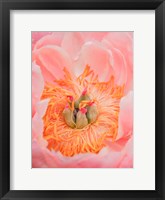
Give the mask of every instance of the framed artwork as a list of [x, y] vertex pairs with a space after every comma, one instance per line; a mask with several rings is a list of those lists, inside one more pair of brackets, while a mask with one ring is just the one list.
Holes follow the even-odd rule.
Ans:
[[1, 58], [1, 104], [0, 132], [1, 150], [0, 175], [1, 199], [85, 199], [107, 199], [121, 198], [142, 199], [146, 198], [153, 199], [164, 199], [164, 127], [163, 123], [164, 115], [164, 73], [163, 69], [164, 59], [164, 20], [165, 4], [163, 0], [157, 1], [109, 1], [91, 0], [87, 2], [79, 0], [75, 1], [37, 0], [14, 0], [8, 1], [1, 0], [0, 37], [2, 43], [0, 52]]

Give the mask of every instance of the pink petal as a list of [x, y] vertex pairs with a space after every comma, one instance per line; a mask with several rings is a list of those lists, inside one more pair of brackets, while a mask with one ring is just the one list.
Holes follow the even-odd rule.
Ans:
[[32, 143], [32, 168], [54, 168], [58, 166], [59, 164], [59, 163], [56, 157], [54, 157], [54, 156], [47, 148], [43, 147], [40, 145], [39, 144], [35, 139]]
[[102, 44], [98, 42], [87, 42], [89, 43], [85, 43], [80, 52], [80, 54], [77, 61], [74, 64], [74, 72], [76, 75], [80, 75], [83, 71], [85, 67], [87, 64], [94, 70], [95, 74], [98, 74], [99, 76], [99, 80], [101, 81], [105, 81], [109, 79], [112, 74], [113, 76], [113, 70], [111, 66], [110, 60], [110, 56], [108, 51], [104, 48]]
[[101, 41], [103, 38], [104, 37], [109, 33], [107, 32], [81, 32], [83, 36], [85, 41]]
[[133, 137], [131, 137], [131, 138], [128, 142], [123, 151], [124, 156], [123, 157], [123, 158], [120, 163], [118, 167], [121, 168], [132, 168], [133, 166]]
[[123, 61], [124, 59], [126, 69], [124, 71], [123, 65], [121, 65], [121, 69], [118, 64], [116, 66], [116, 60], [118, 63], [118, 59], [116, 58], [114, 58], [114, 65], [113, 67], [115, 71], [115, 67], [117, 72], [116, 75], [118, 77], [120, 73], [122, 77], [123, 73], [125, 78], [125, 72], [127, 77], [126, 83], [126, 87], [125, 89], [126, 93], [130, 90], [132, 89], [133, 85], [132, 86], [133, 82], [133, 32], [109, 32], [109, 34], [104, 37], [102, 41], [103, 44], [112, 52], [112, 56], [114, 56], [114, 50], [118, 51], [123, 57]]
[[43, 131], [43, 122], [42, 118], [44, 115], [46, 111], [49, 100], [50, 99], [46, 99], [44, 100], [43, 100], [37, 103], [36, 106], [36, 112], [33, 118], [32, 119], [32, 131], [33, 139], [36, 138], [42, 139], [41, 138]]
[[36, 50], [34, 50], [32, 54], [33, 60], [34, 61], [40, 66], [44, 79], [44, 81], [53, 82], [55, 78], [62, 78], [64, 75], [63, 71], [64, 67], [69, 68], [71, 68], [72, 64], [71, 58], [69, 56], [66, 51], [59, 47], [54, 45], [51, 46], [46, 46]]
[[42, 92], [44, 88], [44, 82], [42, 74], [39, 66], [34, 63], [32, 65], [32, 115], [33, 117], [36, 111], [36, 105], [37, 103], [40, 99]]
[[133, 132], [133, 92], [129, 92], [126, 96], [121, 99], [120, 106], [119, 123], [119, 129], [117, 139], [125, 137], [132, 134]]
[[120, 138], [113, 142], [108, 140], [108, 138], [105, 142], [105, 144], [109, 146], [112, 151], [116, 152], [120, 152], [121, 151], [128, 141], [132, 136], [133, 135], [127, 135], [127, 136]]
[[84, 41], [83, 36], [81, 32], [66, 32], [65, 34], [61, 45], [62, 47], [63, 48], [69, 53], [73, 60], [78, 56], [80, 50], [82, 45], [83, 45]]
[[125, 58], [123, 54], [117, 49], [113, 48], [111, 48], [110, 53], [110, 59], [113, 70], [114, 71], [115, 81], [118, 85], [121, 85], [127, 82], [127, 68]]
[[36, 42], [44, 36], [47, 35], [51, 34], [51, 32], [48, 32], [44, 31], [46, 32], [38, 31], [33, 31], [32, 34], [32, 50], [34, 47]]
[[64, 32], [55, 32], [51, 33], [47, 32], [50, 33], [44, 36], [35, 43], [34, 48], [34, 49], [38, 49], [44, 46], [51, 45], [55, 45], [60, 46], [61, 44], [62, 38], [63, 40]]

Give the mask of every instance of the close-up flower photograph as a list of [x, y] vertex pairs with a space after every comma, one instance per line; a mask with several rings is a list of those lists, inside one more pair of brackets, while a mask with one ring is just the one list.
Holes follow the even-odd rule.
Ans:
[[133, 84], [133, 32], [60, 32], [53, 32], [31, 31], [32, 63], [32, 168], [133, 168]]

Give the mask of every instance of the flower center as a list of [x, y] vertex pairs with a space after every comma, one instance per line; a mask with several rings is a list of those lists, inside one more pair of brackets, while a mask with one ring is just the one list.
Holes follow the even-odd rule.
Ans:
[[63, 116], [66, 123], [69, 127], [74, 128], [81, 129], [90, 124], [95, 122], [98, 116], [98, 109], [96, 104], [90, 97], [87, 93], [87, 89], [85, 88], [80, 97], [74, 101], [74, 98], [71, 96], [67, 96], [68, 102], [65, 107], [63, 111]]
[[106, 144], [106, 140], [113, 142], [116, 138], [118, 131], [118, 123], [120, 107], [120, 100], [124, 94], [124, 85], [117, 85], [112, 74], [107, 82], [100, 82], [96, 73], [87, 65], [82, 73], [77, 77], [64, 68], [64, 79], [56, 79], [54, 84], [48, 82], [45, 86], [41, 99], [50, 99], [43, 119], [43, 138], [47, 141], [49, 150], [58, 151], [65, 156], [70, 157], [82, 153], [98, 153]]

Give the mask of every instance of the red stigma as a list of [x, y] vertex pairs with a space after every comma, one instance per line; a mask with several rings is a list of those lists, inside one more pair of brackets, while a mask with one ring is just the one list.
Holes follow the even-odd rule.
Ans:
[[86, 95], [87, 91], [87, 88], [85, 88], [82, 93], [83, 96]]
[[88, 113], [87, 112], [87, 109], [85, 108], [81, 108], [80, 111], [84, 114]]
[[69, 108], [69, 104], [66, 104], [65, 109]]
[[67, 96], [67, 97], [72, 103], [73, 99], [73, 96]]
[[94, 103], [94, 101], [91, 101], [87, 104], [90, 106], [92, 106]]

